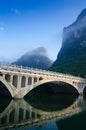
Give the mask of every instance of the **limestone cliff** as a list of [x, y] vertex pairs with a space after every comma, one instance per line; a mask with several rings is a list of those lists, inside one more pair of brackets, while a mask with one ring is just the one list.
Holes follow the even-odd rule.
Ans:
[[62, 46], [58, 54], [56, 61], [55, 61], [50, 69], [54, 71], [65, 73], [66, 73], [79, 76], [86, 76], [86, 9], [84, 9], [77, 18], [77, 19], [74, 23], [69, 26], [64, 28], [63, 31], [63, 37]]

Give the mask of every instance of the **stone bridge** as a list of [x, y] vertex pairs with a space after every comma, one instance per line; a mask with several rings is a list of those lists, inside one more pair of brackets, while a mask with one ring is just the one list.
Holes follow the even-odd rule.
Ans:
[[79, 94], [83, 94], [83, 92], [86, 86], [86, 79], [78, 77], [73, 76], [60, 73], [58, 73], [50, 71], [43, 70], [30, 68], [26, 67], [28, 68], [22, 68], [22, 66], [18, 67], [20, 66], [14, 66], [8, 65], [10, 66], [1, 65], [0, 68], [0, 83], [2, 83], [5, 87], [6, 88], [7, 88], [12, 98], [22, 98], [33, 89], [36, 87], [45, 83], [52, 82], [59, 82], [66, 83], [70, 85], [75, 89], [76, 89]]
[[41, 110], [33, 107], [27, 103], [24, 99], [20, 100], [11, 100], [11, 101], [7, 107], [7, 109], [6, 107], [2, 113], [0, 113], [0, 130], [4, 130], [10, 128], [16, 128], [22, 126], [27, 126], [28, 124], [28, 127], [35, 126], [37, 126], [45, 124], [53, 120], [60, 121], [58, 120], [64, 119], [79, 113], [80, 112], [86, 111], [86, 102], [83, 97], [84, 96], [80, 96], [72, 103], [74, 104], [72, 104], [66, 108], [63, 108], [65, 109], [50, 112]]

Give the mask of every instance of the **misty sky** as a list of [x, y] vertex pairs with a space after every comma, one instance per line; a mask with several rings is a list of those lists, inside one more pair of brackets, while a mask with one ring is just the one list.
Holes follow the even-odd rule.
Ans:
[[7, 59], [10, 60], [18, 58], [23, 54], [27, 52], [31, 51], [38, 47], [44, 47], [47, 49], [49, 57], [55, 60], [57, 56], [57, 54], [61, 46], [62, 40], [62, 34], [63, 28], [69, 25], [74, 22], [81, 11], [83, 9], [86, 7], [86, 0], [0, 0], [0, 61], [3, 60]]

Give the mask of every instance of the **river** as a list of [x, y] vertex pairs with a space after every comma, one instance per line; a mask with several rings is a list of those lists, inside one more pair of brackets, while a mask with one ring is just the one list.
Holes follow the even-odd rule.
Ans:
[[39, 95], [35, 94], [31, 94], [24, 99], [18, 100], [14, 100], [4, 97], [0, 97], [0, 130], [79, 130], [86, 129], [86, 102], [84, 97], [82, 96], [65, 95], [59, 94]]

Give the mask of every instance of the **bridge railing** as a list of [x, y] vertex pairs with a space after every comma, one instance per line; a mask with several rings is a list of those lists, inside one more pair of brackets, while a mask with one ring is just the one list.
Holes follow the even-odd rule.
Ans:
[[37, 73], [41, 74], [53, 76], [65, 77], [68, 78], [66, 77], [71, 78], [75, 79], [73, 78], [85, 80], [84, 78], [73, 76], [67, 74], [63, 74], [58, 72], [48, 71], [50, 70], [44, 70], [36, 68], [25, 67], [16, 65], [8, 64], [6, 65], [0, 64], [0, 69], [8, 70], [13, 71], [26, 72], [26, 73], [31, 72], [29, 73], [33, 73], [37, 74], [35, 73], [39, 74]]
[[10, 65], [0, 65], [0, 69], [9, 70], [16, 71], [27, 72], [38, 73], [42, 73], [51, 74], [55, 74], [56, 76], [57, 73], [52, 71], [39, 69], [37, 68], [25, 67], [16, 65], [12, 65], [8, 64]]

